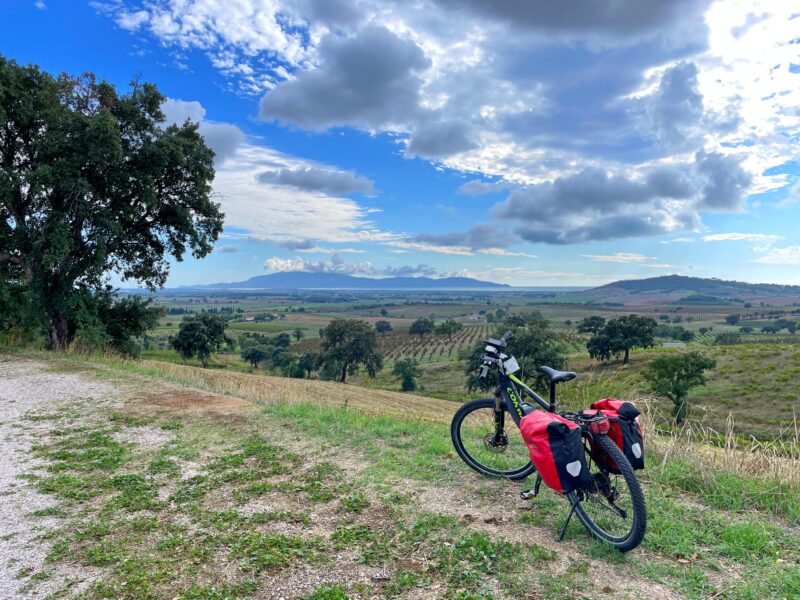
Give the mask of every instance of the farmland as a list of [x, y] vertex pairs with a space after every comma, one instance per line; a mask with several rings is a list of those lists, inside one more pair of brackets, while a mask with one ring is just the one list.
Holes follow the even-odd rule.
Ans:
[[[718, 430], [725, 428], [729, 414], [733, 416], [735, 432], [745, 437], [770, 438], [788, 434], [800, 404], [800, 393], [793, 384], [800, 372], [799, 333], [761, 331], [779, 318], [797, 322], [799, 309], [792, 305], [773, 306], [766, 302], [753, 303], [690, 304], [604, 305], [564, 302], [576, 295], [533, 292], [322, 292], [209, 292], [161, 293], [156, 300], [168, 310], [146, 342], [145, 358], [184, 363], [169, 347], [169, 336], [175, 333], [184, 315], [209, 312], [229, 318], [226, 332], [233, 340], [244, 334], [291, 335], [290, 351], [299, 354], [318, 350], [323, 328], [334, 318], [360, 319], [369, 322], [388, 321], [393, 329], [378, 338], [384, 367], [373, 380], [360, 372], [350, 379], [352, 385], [375, 389], [399, 390], [399, 380], [391, 372], [398, 359], [413, 358], [419, 363], [418, 391], [428, 396], [460, 402], [474, 396], [468, 389], [463, 354], [483, 339], [503, 333], [505, 317], [538, 311], [547, 319], [567, 351], [569, 367], [582, 374], [575, 386], [595, 385], [594, 380], [611, 376], [623, 381], [627, 396], [635, 398], [645, 391], [640, 373], [655, 355], [679, 350], [659, 347], [635, 351], [630, 366], [613, 361], [604, 365], [589, 359], [584, 346], [589, 336], [576, 332], [576, 323], [588, 316], [610, 318], [632, 313], [653, 318], [664, 328], [679, 328], [695, 335], [687, 345], [717, 360], [718, 368], [710, 373], [708, 385], [692, 390], [693, 421]], [[437, 323], [454, 318], [463, 328], [451, 336], [430, 334], [423, 337], [410, 335], [408, 329], [417, 318], [431, 318]], [[252, 372], [235, 347], [214, 355], [211, 367], [243, 372]], [[719, 345], [719, 334], [735, 334], [735, 345]], [[741, 317], [735, 325], [725, 321], [730, 314]], [[670, 409], [666, 402], [660, 406], [666, 416]], [[672, 340], [657, 337], [657, 345]], [[263, 368], [256, 372], [270, 373]]]

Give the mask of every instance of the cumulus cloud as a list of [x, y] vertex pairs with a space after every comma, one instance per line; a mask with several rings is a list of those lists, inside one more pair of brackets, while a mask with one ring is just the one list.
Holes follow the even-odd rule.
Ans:
[[445, 120], [431, 123], [424, 123], [419, 126], [408, 142], [405, 153], [409, 157], [441, 158], [476, 148], [477, 142], [471, 137], [470, 126], [467, 122], [458, 120]]
[[350, 275], [374, 277], [390, 276], [394, 277], [401, 276], [405, 277], [428, 276], [437, 275], [437, 270], [425, 264], [397, 266], [378, 268], [374, 266], [369, 262], [347, 262], [336, 254], [333, 254], [329, 261], [311, 261], [298, 257], [285, 259], [278, 257], [269, 258], [264, 263], [264, 269], [272, 271], [286, 271], [320, 273], [337, 273]]
[[752, 181], [751, 176], [742, 168], [740, 159], [733, 156], [726, 156], [718, 152], [704, 152], [697, 152], [696, 158], [698, 172], [706, 178], [706, 182], [702, 190], [702, 200], [700, 204], [702, 208], [713, 210], [734, 210], [742, 208], [745, 195]]
[[331, 35], [325, 37], [319, 45], [320, 64], [316, 68], [300, 72], [295, 78], [279, 83], [262, 98], [260, 106], [260, 117], [320, 131], [330, 127], [352, 125], [368, 129], [392, 129], [411, 120], [419, 112], [421, 79], [419, 74], [429, 68], [431, 63], [421, 48], [411, 40], [401, 38], [384, 27], [369, 26], [352, 36], [341, 38]]
[[161, 109], [166, 118], [166, 124], [182, 124], [187, 120], [200, 124], [199, 131], [204, 138], [207, 144], [215, 153], [216, 161], [221, 162], [230, 157], [245, 140], [245, 135], [238, 127], [232, 124], [209, 121], [205, 120], [206, 109], [199, 102], [169, 98], [161, 104]]
[[709, 4], [709, 0], [677, 0], [670, 2], [659, 0], [620, 0], [613, 2], [599, 2], [592, 0], [576, 0], [567, 3], [550, 0], [535, 2], [498, 2], [494, 0], [435, 0], [439, 4], [454, 10], [466, 7], [472, 10], [480, 17], [502, 21], [510, 25], [548, 32], [584, 34], [588, 33], [611, 34], [616, 38], [649, 33], [655, 30], [668, 28], [673, 21], [686, 19], [699, 19], [704, 8]]
[[507, 246], [519, 240], [516, 236], [510, 235], [491, 225], [485, 224], [480, 224], [466, 231], [441, 234], [418, 234], [413, 241], [439, 246], [454, 247], [463, 247], [471, 249], [477, 249]]
[[362, 194], [371, 195], [374, 190], [372, 181], [351, 171], [342, 171], [333, 169], [317, 167], [305, 167], [294, 169], [282, 169], [275, 171], [267, 171], [259, 174], [258, 179], [264, 183], [273, 183], [279, 185], [285, 185], [308, 191], [317, 191], [333, 195], [347, 194], [357, 192]]

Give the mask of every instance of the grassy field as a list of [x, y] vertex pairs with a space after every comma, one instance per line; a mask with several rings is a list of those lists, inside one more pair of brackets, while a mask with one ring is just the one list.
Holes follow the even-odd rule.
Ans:
[[[648, 469], [642, 473], [650, 525], [641, 549], [624, 556], [591, 539], [574, 520], [563, 543], [553, 541], [566, 512], [566, 503], [548, 490], [532, 503], [518, 500], [519, 485], [483, 478], [471, 472], [452, 452], [447, 428], [454, 404], [428, 398], [319, 381], [301, 381], [154, 362], [19, 353], [11, 359], [42, 359], [54, 370], [110, 383], [124, 393], [124, 405], [100, 411], [81, 404], [29, 417], [43, 436], [34, 451], [42, 466], [29, 480], [57, 503], [33, 518], [57, 522], [43, 541], [49, 545], [48, 566], [41, 572], [18, 571], [17, 577], [32, 589], [50, 579], [57, 568], [69, 567], [94, 574], [82, 598], [159, 598], [204, 599], [273, 597], [327, 599], [387, 597], [483, 599], [499, 598], [791, 598], [800, 595], [800, 485], [797, 462], [785, 463], [780, 480], [762, 463], [773, 458], [694, 445], [677, 436], [658, 439], [647, 425]], [[587, 388], [565, 400], [579, 405], [596, 392]], [[70, 597], [70, 582], [65, 581], [58, 597]], [[607, 376], [609, 387], [623, 384]]]

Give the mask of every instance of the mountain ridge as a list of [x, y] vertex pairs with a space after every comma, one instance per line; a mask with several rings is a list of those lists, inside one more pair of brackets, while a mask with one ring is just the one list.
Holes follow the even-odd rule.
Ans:
[[364, 290], [440, 289], [511, 289], [510, 285], [484, 281], [466, 277], [449, 277], [437, 279], [426, 277], [390, 277], [379, 279], [374, 279], [337, 273], [313, 273], [298, 271], [289, 271], [251, 277], [245, 281], [189, 286], [181, 286], [181, 289], [195, 288], [200, 289], [341, 289]]

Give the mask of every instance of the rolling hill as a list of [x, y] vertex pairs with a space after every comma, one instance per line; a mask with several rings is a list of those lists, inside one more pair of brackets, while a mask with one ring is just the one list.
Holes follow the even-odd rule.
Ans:
[[619, 281], [578, 293], [594, 302], [609, 302], [627, 304], [651, 304], [669, 302], [678, 302], [688, 304], [715, 304], [768, 301], [773, 304], [789, 304], [800, 301], [800, 286], [738, 282], [711, 278], [700, 278], [675, 275], [670, 275], [638, 280], [627, 280]]
[[463, 289], [500, 289], [511, 288], [507, 285], [489, 282], [463, 277], [430, 278], [426, 277], [392, 277], [375, 279], [335, 273], [285, 272], [256, 276], [241, 282], [221, 283], [190, 287], [206, 289], [275, 289], [280, 290], [303, 289], [379, 290], [440, 290]]

